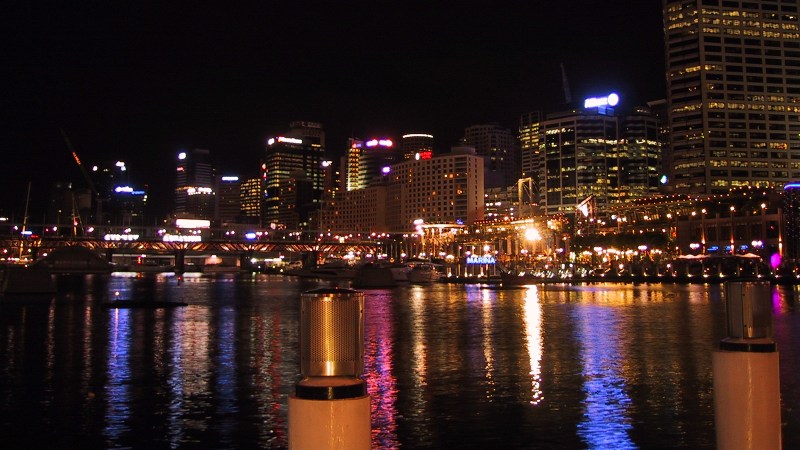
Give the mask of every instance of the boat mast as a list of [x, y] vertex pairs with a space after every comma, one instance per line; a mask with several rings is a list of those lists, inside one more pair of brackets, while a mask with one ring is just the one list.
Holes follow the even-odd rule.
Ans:
[[19, 260], [23, 259], [22, 258], [24, 243], [24, 238], [28, 220], [28, 212], [31, 186], [31, 182], [29, 180], [27, 189], [26, 200], [24, 213], [22, 230], [19, 249]]

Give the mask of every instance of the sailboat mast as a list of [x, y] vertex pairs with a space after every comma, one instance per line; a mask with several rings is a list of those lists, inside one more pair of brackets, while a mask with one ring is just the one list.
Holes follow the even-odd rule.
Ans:
[[22, 230], [20, 242], [19, 253], [19, 259], [21, 260], [22, 258], [24, 242], [24, 238], [26, 230], [28, 219], [28, 212], [31, 186], [31, 182], [29, 180], [27, 189], [26, 200], [24, 213]]

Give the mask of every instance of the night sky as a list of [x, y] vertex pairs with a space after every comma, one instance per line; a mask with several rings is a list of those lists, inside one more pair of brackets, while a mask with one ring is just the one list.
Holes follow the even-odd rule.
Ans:
[[174, 159], [179, 149], [209, 148], [221, 173], [255, 174], [266, 136], [285, 130], [290, 120], [320, 121], [326, 130], [328, 153], [342, 154], [347, 136], [369, 137], [417, 132], [434, 133], [438, 150], [446, 151], [470, 124], [497, 122], [516, 130], [520, 113], [536, 110], [550, 112], [566, 109], [559, 65], [564, 64], [574, 104], [586, 96], [620, 92], [623, 107], [665, 97], [661, 1], [653, 0], [626, 2], [564, 0], [551, 2], [446, 2], [385, 2], [227, 2], [222, 6], [208, 6], [201, 2], [158, 2], [155, 6], [134, 2], [21, 2], [4, 7], [3, 110], [3, 168], [0, 213], [22, 215], [28, 181], [32, 182], [31, 204], [43, 204], [51, 181], [62, 180], [85, 185], [58, 129], [63, 128], [85, 165], [118, 158], [127, 162], [136, 184], [149, 184], [154, 204], [169, 205], [172, 199]]

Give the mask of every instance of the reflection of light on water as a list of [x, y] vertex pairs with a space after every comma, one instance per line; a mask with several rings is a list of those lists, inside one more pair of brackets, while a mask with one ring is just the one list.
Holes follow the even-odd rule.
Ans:
[[533, 285], [528, 288], [524, 300], [524, 327], [527, 339], [527, 349], [530, 361], [531, 393], [531, 398], [530, 403], [535, 405], [540, 403], [543, 399], [543, 393], [541, 389], [541, 363], [543, 350], [542, 329], [542, 310], [537, 286]]
[[179, 326], [180, 322], [175, 322], [175, 326], [172, 327], [170, 339], [172, 345], [169, 351], [170, 358], [169, 365], [171, 372], [168, 379], [168, 383], [170, 394], [168, 421], [169, 439], [171, 448], [176, 448], [183, 443], [183, 437], [184, 433], [183, 426], [183, 405], [185, 400], [183, 384], [184, 376], [184, 368], [182, 364], [183, 352], [181, 344], [182, 334]]
[[107, 405], [105, 434], [112, 445], [129, 429], [126, 424], [130, 415], [129, 405], [130, 401], [130, 384], [131, 378], [130, 355], [131, 337], [130, 310], [117, 308], [111, 310], [108, 356], [108, 380], [106, 390]]
[[495, 374], [494, 353], [492, 330], [493, 330], [492, 309], [492, 303], [493, 297], [488, 290], [481, 291], [481, 304], [482, 308], [481, 312], [482, 324], [482, 342], [483, 354], [485, 362], [485, 377], [489, 388], [486, 393], [486, 398], [492, 398], [495, 392], [494, 386], [495, 384]]
[[216, 405], [219, 416], [215, 421], [215, 427], [219, 429], [221, 440], [225, 445], [235, 441], [237, 404], [236, 403], [236, 388], [237, 384], [235, 355], [236, 351], [234, 343], [236, 336], [236, 312], [231, 308], [224, 308], [219, 313], [218, 317], [216, 342], [217, 342], [217, 354], [215, 360], [215, 391]]
[[412, 339], [414, 351], [411, 364], [412, 368], [412, 379], [415, 387], [421, 390], [414, 391], [419, 394], [415, 399], [420, 409], [424, 406], [425, 401], [421, 395], [422, 391], [421, 388], [427, 384], [427, 349], [424, 337], [425, 324], [424, 321], [424, 295], [425, 291], [419, 287], [415, 287], [411, 294], [411, 318], [412, 322], [411, 329]]
[[620, 331], [617, 325], [618, 316], [612, 307], [585, 304], [576, 309], [579, 323], [577, 330], [582, 352], [583, 372], [584, 383], [583, 388], [585, 395], [583, 421], [578, 424], [578, 435], [583, 438], [590, 448], [609, 449], [637, 448], [629, 438], [628, 433], [632, 428], [628, 414], [628, 408], [631, 402], [624, 389], [625, 381], [621, 374], [621, 356], [617, 336]]
[[392, 301], [391, 294], [385, 295], [365, 296], [365, 310], [370, 312], [371, 326], [367, 327], [365, 323], [364, 377], [371, 400], [372, 440], [373, 448], [395, 448], [399, 446], [397, 438], [397, 381], [393, 373], [394, 349], [391, 305]]

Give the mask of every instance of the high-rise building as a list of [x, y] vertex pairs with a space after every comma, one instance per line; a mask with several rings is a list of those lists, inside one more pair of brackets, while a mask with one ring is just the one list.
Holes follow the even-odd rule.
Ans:
[[782, 227], [784, 231], [783, 240], [785, 246], [784, 251], [784, 257], [789, 261], [793, 261], [796, 265], [800, 259], [800, 184], [796, 183], [789, 183], [784, 186], [782, 210], [782, 218], [783, 222]]
[[447, 223], [468, 225], [484, 218], [483, 159], [475, 154], [474, 149], [467, 147], [459, 147], [446, 154], [426, 159], [421, 158], [402, 162], [392, 166], [385, 176], [385, 183], [359, 189], [343, 191], [323, 210], [321, 230], [333, 233], [342, 232], [407, 232], [416, 230], [415, 221], [422, 220], [427, 223]]
[[645, 107], [633, 108], [631, 114], [617, 115], [615, 110], [608, 105], [597, 105], [605, 101], [615, 106], [618, 99], [614, 94], [598, 99], [588, 99], [585, 108], [547, 115], [539, 124], [539, 139], [540, 150], [536, 157], [540, 160], [530, 166], [539, 172], [531, 177], [538, 180], [539, 203], [546, 214], [574, 214], [579, 204], [590, 204], [601, 209], [612, 203], [650, 196], [659, 193], [660, 144], [658, 140], [659, 120]]
[[364, 142], [360, 139], [350, 137], [348, 141], [346, 159], [346, 190], [349, 191], [361, 188], [359, 177], [359, 161], [364, 148]]
[[451, 223], [467, 225], [484, 218], [484, 169], [483, 158], [476, 155], [474, 149], [467, 147], [455, 147], [448, 153], [428, 159], [405, 161], [392, 166], [387, 192], [386, 223], [390, 230], [395, 231], [414, 230], [414, 220], [422, 219], [425, 223]]
[[240, 186], [240, 220], [242, 223], [257, 224], [261, 225], [260, 221], [262, 216], [262, 209], [264, 205], [265, 193], [263, 178], [251, 178], [243, 181]]
[[616, 167], [618, 186], [616, 201], [623, 202], [633, 199], [647, 197], [658, 194], [662, 172], [661, 162], [662, 144], [659, 138], [661, 125], [658, 117], [645, 107], [635, 107], [633, 111], [623, 117], [621, 135], [619, 145], [618, 162]]
[[431, 134], [417, 133], [410, 133], [402, 136], [401, 143], [402, 160], [411, 160], [416, 158], [416, 155], [420, 155], [420, 158], [427, 159], [433, 156], [434, 148], [434, 138]]
[[214, 171], [210, 161], [210, 151], [206, 149], [194, 149], [188, 152], [181, 151], [178, 155], [178, 159], [176, 175], [175, 206], [175, 213], [177, 218], [187, 218], [212, 220], [214, 212]]
[[393, 140], [389, 138], [374, 138], [365, 142], [360, 154], [358, 169], [358, 188], [365, 188], [373, 186], [385, 184], [389, 168], [402, 160], [400, 152], [396, 147]]
[[520, 119], [519, 132], [521, 171], [521, 178], [529, 178], [537, 176], [540, 168], [536, 165], [542, 161], [538, 156], [540, 151], [539, 140], [539, 124], [542, 119], [542, 113], [537, 111], [526, 113], [521, 115]]
[[[277, 224], [291, 228], [294, 225], [301, 227], [308, 221], [300, 217], [288, 215], [287, 211], [291, 210], [302, 215], [319, 208], [324, 189], [322, 164], [325, 152], [325, 135], [321, 124], [310, 122], [291, 122], [288, 131], [279, 136], [268, 138], [263, 167], [266, 192], [266, 198], [263, 217], [263, 224]], [[301, 189], [296, 183], [304, 184]], [[284, 223], [288, 220], [293, 223]]]
[[214, 218], [218, 225], [233, 223], [238, 223], [241, 209], [241, 182], [239, 176], [218, 176], [216, 187], [216, 201], [215, 214]]
[[800, 17], [797, 0], [664, 0], [663, 4], [670, 145], [674, 167], [674, 188], [677, 193], [724, 193], [735, 187], [781, 185], [800, 178], [800, 42]]
[[463, 140], [464, 144], [475, 148], [477, 155], [483, 157], [485, 162], [485, 183], [487, 188], [515, 186], [520, 176], [520, 153], [517, 141], [517, 136], [510, 130], [495, 123], [474, 125], [465, 129]]

